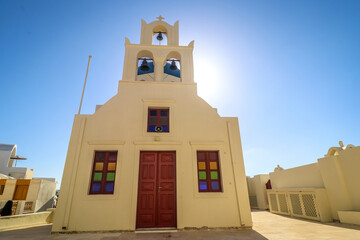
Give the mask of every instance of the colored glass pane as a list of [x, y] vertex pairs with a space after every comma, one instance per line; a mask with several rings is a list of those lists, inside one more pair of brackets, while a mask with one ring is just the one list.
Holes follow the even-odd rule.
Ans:
[[161, 114], [160, 112], [161, 116], [168, 116], [168, 110], [161, 110]]
[[211, 181], [211, 186], [212, 190], [219, 190], [220, 189], [219, 186], [219, 182], [217, 181]]
[[150, 110], [150, 111], [149, 115], [152, 116], [156, 116], [157, 115], [157, 111], [155, 110]]
[[198, 169], [201, 170], [205, 170], [206, 168], [206, 163], [204, 162], [198, 162]]
[[95, 172], [94, 175], [94, 179], [92, 180], [97, 181], [101, 181], [102, 179], [102, 173], [100, 172]]
[[108, 163], [108, 167], [107, 170], [110, 171], [115, 171], [116, 167], [116, 163]]
[[152, 117], [152, 118], [149, 119], [149, 124], [156, 124], [157, 120], [157, 119]]
[[218, 158], [218, 152], [208, 152], [209, 160], [217, 160]]
[[199, 160], [203, 160], [201, 161], [206, 160], [206, 153], [204, 152], [197, 152], [197, 159]]
[[206, 180], [206, 171], [199, 171], [199, 179], [204, 180]]
[[168, 124], [168, 118], [160, 118], [160, 123], [163, 124]]
[[105, 153], [103, 152], [96, 152], [95, 160], [98, 161], [104, 161], [105, 157]]
[[201, 181], [200, 180], [199, 185], [200, 190], [207, 190], [207, 182], [205, 181]]
[[164, 132], [168, 132], [168, 126], [164, 125], [160, 126], [162, 127], [162, 131]]
[[217, 164], [217, 162], [210, 162], [210, 169], [213, 170], [217, 170], [218, 169]]
[[101, 162], [97, 162], [95, 165], [95, 171], [102, 171], [103, 170], [103, 166], [105, 164]]
[[156, 125], [150, 125], [149, 128], [149, 132], [155, 132]]
[[112, 182], [107, 182], [105, 185], [105, 192], [113, 192], [114, 188], [114, 183]]
[[116, 161], [117, 159], [117, 152], [110, 152], [109, 155], [109, 161]]
[[113, 172], [108, 172], [106, 177], [106, 181], [114, 181], [115, 179], [115, 173]]
[[217, 180], [218, 178], [218, 172], [216, 171], [211, 171], [210, 174], [212, 180]]
[[93, 183], [92, 187], [91, 191], [92, 189], [92, 192], [100, 192], [101, 188], [101, 183]]

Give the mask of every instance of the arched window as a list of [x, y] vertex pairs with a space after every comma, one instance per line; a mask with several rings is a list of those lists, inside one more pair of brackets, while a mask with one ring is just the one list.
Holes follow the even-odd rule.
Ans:
[[171, 52], [167, 55], [166, 62], [166, 63], [164, 67], [164, 76], [163, 81], [170, 82], [181, 82], [181, 57], [179, 53], [177, 52]]
[[139, 81], [154, 81], [154, 69], [153, 54], [149, 51], [143, 50], [145, 51], [140, 51], [137, 56], [137, 73], [136, 80]]

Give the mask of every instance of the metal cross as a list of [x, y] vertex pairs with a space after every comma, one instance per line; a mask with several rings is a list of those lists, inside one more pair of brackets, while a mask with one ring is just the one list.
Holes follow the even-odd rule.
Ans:
[[160, 21], [162, 21], [164, 19], [161, 15], [158, 17], [155, 18], [158, 19]]

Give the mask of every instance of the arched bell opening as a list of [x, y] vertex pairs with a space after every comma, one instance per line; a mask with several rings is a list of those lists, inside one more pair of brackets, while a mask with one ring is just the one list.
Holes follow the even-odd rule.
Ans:
[[153, 45], [167, 45], [167, 30], [164, 26], [160, 25], [159, 25], [155, 27], [154, 26], [153, 33]]
[[179, 53], [177, 52], [173, 52], [169, 53], [166, 59], [166, 63], [164, 67], [164, 76], [163, 81], [170, 82], [181, 82], [181, 58]]
[[154, 76], [154, 69], [153, 54], [149, 51], [142, 51], [138, 53], [137, 58], [137, 73], [136, 80], [139, 81], [154, 81], [155, 77]]

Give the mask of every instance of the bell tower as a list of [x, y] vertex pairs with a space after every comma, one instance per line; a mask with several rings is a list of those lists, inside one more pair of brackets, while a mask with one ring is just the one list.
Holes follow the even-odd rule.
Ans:
[[179, 46], [179, 23], [177, 20], [172, 26], [163, 20], [164, 18], [160, 15], [157, 20], [147, 24], [145, 20], [141, 20], [141, 31], [140, 44], [132, 44], [128, 38], [125, 38], [125, 53], [123, 75], [122, 81], [133, 81], [152, 82], [159, 83], [163, 82], [174, 83], [194, 83], [193, 58], [193, 53], [194, 41], [192, 41], [186, 46]]

